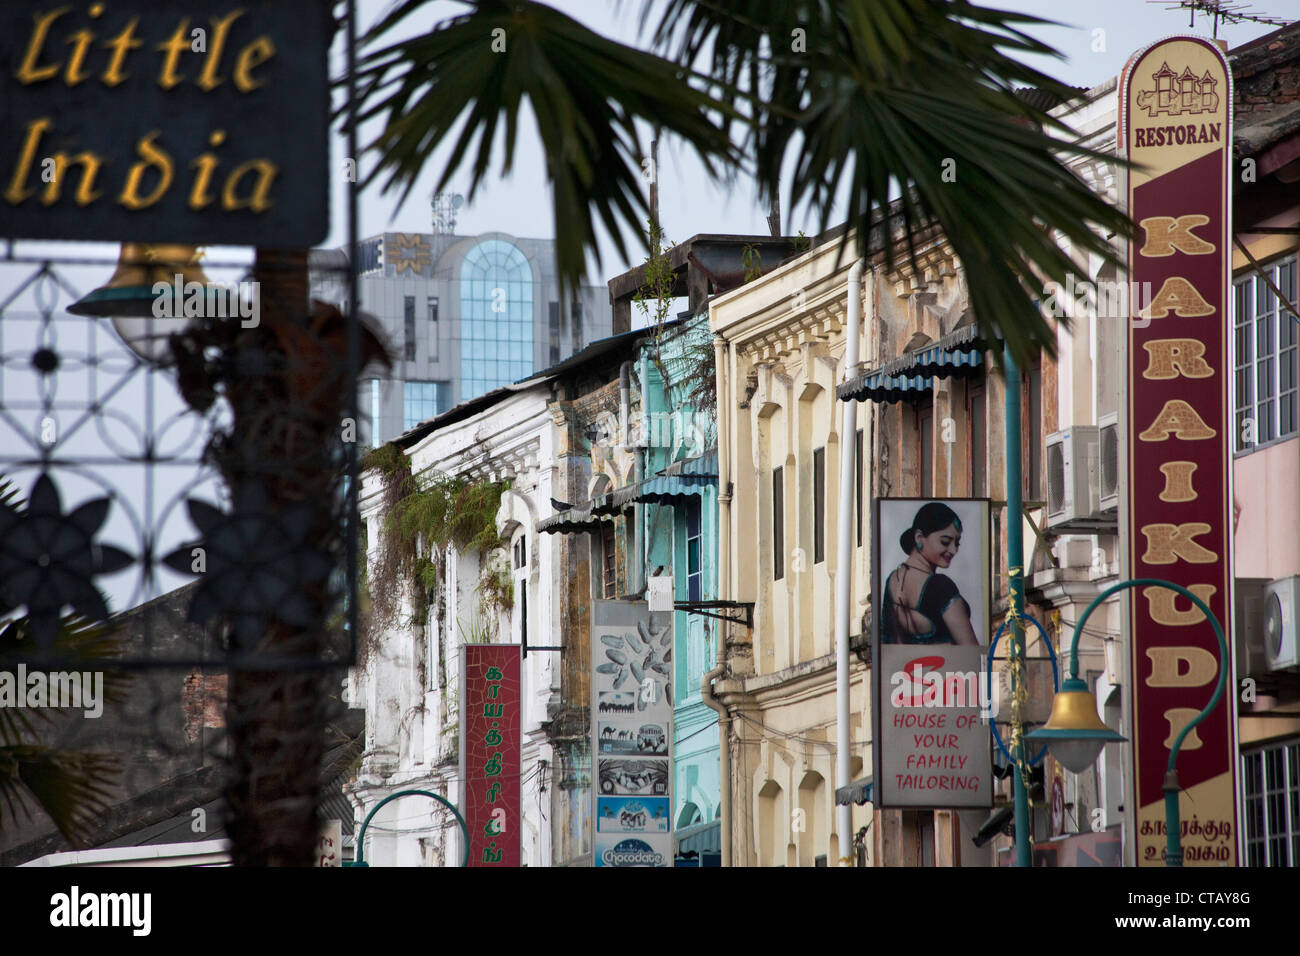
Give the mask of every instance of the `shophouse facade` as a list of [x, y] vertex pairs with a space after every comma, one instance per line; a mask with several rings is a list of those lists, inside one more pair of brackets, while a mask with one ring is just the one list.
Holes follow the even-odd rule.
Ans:
[[[459, 681], [461, 649], [468, 642], [551, 644], [561, 610], [555, 599], [556, 564], [562, 559], [559, 543], [537, 534], [536, 522], [552, 492], [553, 429], [549, 410], [550, 388], [544, 379], [490, 392], [400, 436], [392, 446], [409, 460], [410, 473], [418, 480], [440, 475], [474, 484], [508, 482], [493, 522], [498, 544], [484, 550], [445, 548], [437, 583], [424, 600], [415, 600], [416, 581], [401, 580], [401, 606], [391, 622], [367, 636], [365, 661], [350, 677], [350, 703], [365, 709], [370, 719], [360, 771], [350, 793], [359, 820], [388, 795], [404, 789], [429, 790], [459, 806], [463, 798], [459, 769]], [[560, 689], [557, 655], [533, 652], [522, 658], [521, 859], [526, 867], [552, 864], [551, 808], [554, 756], [544, 728]], [[442, 806], [423, 798], [404, 798], [381, 809], [365, 855], [377, 865], [459, 865], [463, 848], [458, 828]], [[368, 565], [374, 582], [383, 535], [391, 534], [383, 474], [367, 470], [360, 502], [369, 545]]]

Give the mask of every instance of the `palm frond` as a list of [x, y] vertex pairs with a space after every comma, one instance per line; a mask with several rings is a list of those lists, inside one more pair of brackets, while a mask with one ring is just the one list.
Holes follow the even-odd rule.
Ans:
[[465, 164], [470, 168], [469, 197], [473, 196], [487, 173], [499, 137], [504, 136], [501, 174], [510, 173], [525, 102], [535, 118], [551, 181], [558, 272], [565, 287], [574, 289], [583, 277], [587, 252], [596, 253], [596, 223], [598, 219], [621, 255], [627, 256], [621, 232], [625, 226], [637, 231], [646, 212], [639, 124], [668, 131], [684, 140], [714, 176], [738, 166], [741, 154], [720, 123], [731, 118], [729, 108], [702, 88], [709, 80], [669, 60], [604, 38], [562, 13], [532, 0], [482, 0], [469, 12], [441, 22], [428, 34], [385, 46], [377, 45], [393, 26], [427, 5], [421, 0], [405, 0], [365, 38], [371, 48], [357, 73], [363, 101], [361, 120], [386, 114], [385, 128], [368, 147], [381, 155], [367, 182], [386, 173], [385, 190], [400, 188], [404, 200], [439, 144], [451, 142], [451, 154], [436, 186], [441, 191]]
[[29, 819], [22, 797], [29, 795], [49, 816], [61, 835], [75, 846], [83, 845], [112, 802], [112, 784], [120, 769], [117, 757], [85, 751], [61, 750], [33, 745], [0, 746], [0, 827], [8, 820], [16, 822], [20, 808]]
[[[1071, 156], [1117, 161], [1074, 141], [1067, 127], [1015, 92], [1017, 87], [1038, 87], [1065, 101], [1078, 92], [1014, 58], [1025, 54], [1060, 55], [1024, 31], [1051, 22], [1021, 14], [935, 0], [776, 0], [738, 16], [728, 5], [710, 0], [670, 0], [652, 30], [653, 44], [684, 64], [706, 57], [731, 107], [748, 118], [743, 125], [745, 148], [752, 151], [761, 195], [776, 196], [781, 172], [794, 159], [794, 180], [784, 191], [792, 205], [819, 209], [824, 231], [837, 196], [847, 196], [847, 223], [861, 236], [870, 236], [873, 223], [883, 223], [881, 250], [886, 268], [916, 264], [917, 236], [929, 228], [940, 230], [964, 266], [973, 310], [985, 333], [1003, 338], [1017, 361], [1028, 362], [1039, 348], [1054, 352], [1055, 332], [1037, 307], [1045, 280], [1063, 281], [1072, 264], [1057, 242], [1062, 235], [1079, 251], [1116, 261], [1109, 236], [1133, 234], [1130, 221], [1087, 187], [1062, 161]], [[803, 49], [795, 50], [791, 31], [801, 28]]]

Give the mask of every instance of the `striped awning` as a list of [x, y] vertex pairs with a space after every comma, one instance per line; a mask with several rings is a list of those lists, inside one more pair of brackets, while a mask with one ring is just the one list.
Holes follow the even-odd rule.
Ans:
[[612, 516], [594, 514], [591, 508], [575, 508], [559, 512], [539, 522], [537, 527], [538, 533], [557, 533], [566, 534], [590, 532], [597, 532], [602, 523], [612, 522]]
[[911, 351], [871, 371], [865, 372], [837, 387], [836, 394], [840, 400], [890, 402], [915, 401], [930, 393], [936, 378], [958, 377], [974, 374], [982, 364], [986, 344], [979, 336], [977, 326], [970, 325]]
[[702, 496], [706, 488], [717, 484], [717, 453], [714, 449], [701, 456], [675, 462], [656, 475], [612, 491], [594, 500], [591, 511], [597, 515], [611, 515], [634, 503], [668, 503], [691, 496]]
[[837, 806], [854, 804], [861, 805], [872, 802], [874, 795], [874, 786], [873, 777], [869, 776], [855, 781], [844, 787], [837, 788], [835, 792], [835, 802]]
[[673, 835], [676, 842], [678, 854], [697, 853], [719, 853], [721, 849], [721, 841], [720, 820], [715, 820], [692, 825], [675, 831]]

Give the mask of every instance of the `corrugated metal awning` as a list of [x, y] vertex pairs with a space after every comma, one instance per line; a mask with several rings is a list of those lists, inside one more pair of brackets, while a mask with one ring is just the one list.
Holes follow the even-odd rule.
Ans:
[[840, 400], [890, 402], [915, 401], [931, 391], [935, 378], [957, 377], [974, 374], [983, 363], [983, 353], [987, 345], [980, 337], [976, 326], [970, 325], [959, 329], [935, 342], [927, 343], [871, 371], [865, 372], [837, 387], [836, 394]]
[[641, 481], [617, 489], [596, 499], [592, 505], [592, 513], [598, 515], [614, 514], [633, 503], [664, 503], [690, 496], [701, 496], [706, 488], [717, 483], [717, 454], [715, 449], [698, 457], [675, 462], [659, 473]]
[[835, 802], [836, 806], [854, 804], [862, 805], [873, 801], [874, 789], [873, 777], [869, 776], [855, 781], [844, 787], [838, 788], [835, 792]]
[[593, 532], [598, 531], [601, 524], [612, 521], [612, 516], [599, 515], [593, 514], [590, 508], [575, 508], [559, 512], [539, 522], [537, 527], [538, 533], [559, 533], [564, 534]]
[[677, 846], [677, 854], [696, 853], [721, 853], [721, 820], [716, 820], [697, 824], [675, 831], [674, 836]]

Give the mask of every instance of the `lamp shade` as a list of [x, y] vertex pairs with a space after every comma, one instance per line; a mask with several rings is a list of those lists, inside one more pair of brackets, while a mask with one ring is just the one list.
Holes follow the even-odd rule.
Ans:
[[207, 287], [208, 280], [198, 263], [200, 255], [196, 246], [169, 244], [122, 243], [117, 269], [107, 284], [95, 290], [67, 309], [73, 314], [111, 318], [115, 329], [127, 345], [141, 358], [154, 364], [164, 364], [169, 356], [168, 337], [187, 328], [190, 319], [176, 315], [174, 308], [164, 318], [156, 315], [160, 294], [154, 290], [157, 283], [164, 283], [171, 289], [175, 284], [198, 283]]
[[1026, 735], [1026, 741], [1046, 744], [1056, 760], [1073, 773], [1080, 773], [1094, 763], [1106, 742], [1124, 742], [1126, 738], [1107, 727], [1098, 714], [1095, 701], [1084, 682], [1077, 678], [1070, 678], [1064, 682], [1054, 699], [1051, 715], [1046, 725]]

